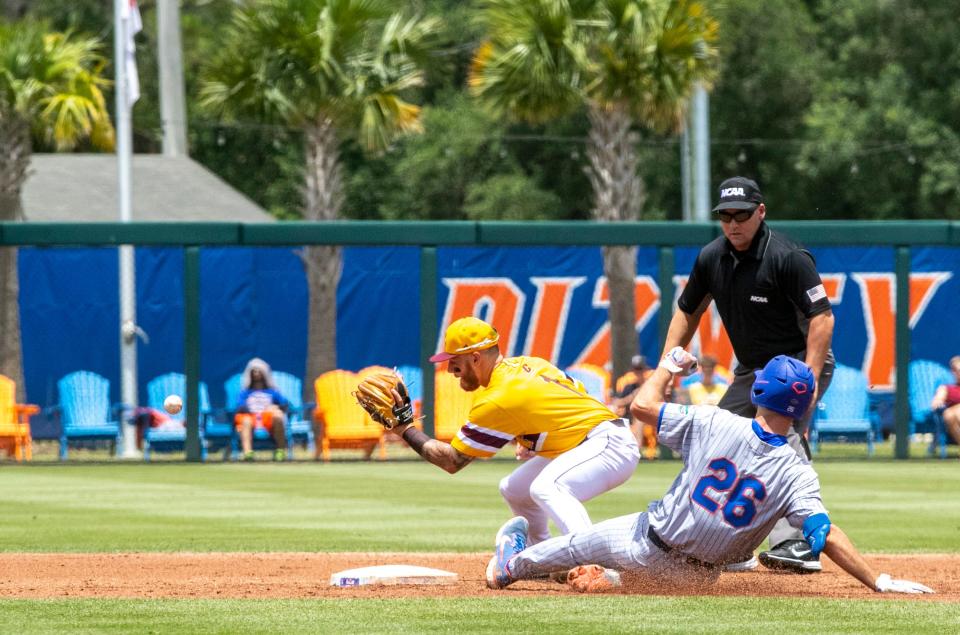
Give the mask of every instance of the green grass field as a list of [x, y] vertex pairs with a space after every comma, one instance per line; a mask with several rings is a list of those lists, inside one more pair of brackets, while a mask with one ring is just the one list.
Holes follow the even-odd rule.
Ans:
[[[271, 464], [212, 463], [198, 466], [171, 462], [0, 466], [0, 552], [245, 551], [482, 551], [490, 549], [494, 532], [509, 513], [496, 492], [498, 480], [515, 466], [510, 460], [475, 463], [454, 477], [416, 461]], [[564, 597], [539, 599], [497, 598], [386, 600], [8, 600], [0, 602], [0, 632], [263, 632], [575, 632], [579, 633], [654, 632], [948, 632], [960, 630], [960, 606], [952, 602], [795, 600], [778, 598], [686, 598], [638, 596]], [[838, 460], [826, 457], [817, 464], [830, 514], [865, 552], [960, 552], [960, 468], [955, 461]], [[641, 464], [631, 482], [587, 505], [594, 520], [638, 510], [666, 490], [681, 465], [676, 460]]]

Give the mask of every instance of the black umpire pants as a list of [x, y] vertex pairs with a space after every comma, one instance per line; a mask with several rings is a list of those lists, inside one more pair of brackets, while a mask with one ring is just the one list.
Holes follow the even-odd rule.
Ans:
[[[735, 370], [733, 381], [718, 404], [722, 408], [741, 416], [753, 418], [758, 410], [751, 400], [751, 390], [755, 378], [754, 371], [761, 369], [738, 365]], [[801, 419], [795, 420], [793, 428], [787, 437], [788, 443], [799, 456], [810, 459], [811, 455], [805, 435], [816, 409], [816, 403], [813, 403]], [[768, 539], [771, 547], [775, 546], [785, 540], [805, 540], [801, 532], [794, 528], [784, 519], [779, 519]], [[828, 352], [823, 368], [818, 378], [818, 398], [825, 393], [831, 382], [835, 362], [832, 351]], [[788, 356], [801, 360], [805, 360], [805, 350]]]

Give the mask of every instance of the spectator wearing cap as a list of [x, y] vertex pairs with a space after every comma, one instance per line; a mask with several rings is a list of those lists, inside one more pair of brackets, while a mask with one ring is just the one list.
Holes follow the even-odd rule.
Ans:
[[[648, 378], [652, 371], [644, 356], [638, 354], [631, 357], [631, 368], [625, 373], [616, 379], [613, 398], [618, 398], [630, 395]], [[629, 400], [625, 406], [629, 407]]]
[[446, 371], [458, 378], [461, 389], [474, 394], [472, 409], [455, 438], [449, 444], [432, 438], [412, 425], [393, 428], [422, 458], [453, 474], [477, 458], [490, 458], [510, 443], [517, 442], [516, 457], [523, 463], [500, 482], [500, 491], [514, 515], [525, 517], [529, 522], [531, 544], [549, 538], [548, 520], [563, 534], [579, 531], [592, 525], [583, 503], [629, 480], [640, 458], [637, 443], [626, 421], [587, 393], [584, 386], [544, 359], [528, 356], [504, 357], [499, 350], [499, 333], [489, 324], [472, 316], [451, 322], [445, 333], [443, 350], [430, 358], [431, 363], [446, 363]]
[[[712, 211], [720, 222], [723, 234], [700, 250], [672, 319], [664, 345], [664, 350], [689, 344], [710, 301], [714, 302], [729, 337], [738, 362], [732, 383], [718, 404], [721, 408], [742, 416], [753, 417], [756, 411], [750, 397], [755, 372], [777, 355], [786, 355], [807, 362], [817, 379], [814, 401], [825, 392], [831, 379], [834, 363], [830, 346], [834, 324], [831, 306], [811, 253], [765, 224], [766, 209], [760, 188], [754, 180], [737, 175], [722, 182], [719, 189], [719, 201]], [[769, 567], [804, 573], [820, 571], [821, 565], [802, 535], [781, 519], [769, 536], [770, 551], [760, 553], [760, 562]], [[797, 420], [787, 441], [799, 455], [809, 460], [810, 454], [804, 437], [814, 406], [803, 419]], [[751, 557], [740, 570], [756, 567], [756, 560]]]

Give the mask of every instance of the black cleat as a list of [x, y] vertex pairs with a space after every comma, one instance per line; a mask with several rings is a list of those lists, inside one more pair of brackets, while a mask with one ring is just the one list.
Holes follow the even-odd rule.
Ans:
[[818, 557], [813, 554], [808, 543], [802, 540], [787, 540], [778, 544], [770, 550], [759, 554], [759, 560], [766, 568], [804, 574], [820, 572], [823, 568]]

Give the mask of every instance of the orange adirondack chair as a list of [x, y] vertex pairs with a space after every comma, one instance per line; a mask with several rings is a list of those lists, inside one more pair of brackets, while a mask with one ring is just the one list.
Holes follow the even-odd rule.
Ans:
[[0, 375], [0, 449], [6, 450], [8, 455], [14, 457], [17, 461], [32, 460], [32, 437], [30, 429], [29, 416], [39, 412], [39, 407], [31, 404], [17, 404], [15, 398], [15, 383], [6, 376]]
[[453, 439], [466, 421], [474, 400], [474, 394], [461, 389], [459, 385], [459, 379], [445, 370], [438, 369], [435, 375], [435, 414], [434, 418], [435, 426], [434, 433], [436, 439], [448, 442]]
[[364, 449], [369, 459], [375, 449], [379, 448], [378, 459], [386, 459], [385, 432], [382, 426], [372, 420], [369, 416], [357, 403], [352, 395], [358, 384], [366, 374], [387, 369], [377, 366], [364, 368], [358, 373], [342, 370], [335, 370], [324, 373], [315, 379], [315, 388], [317, 404], [314, 414], [314, 420], [318, 425], [318, 432], [320, 456], [324, 461], [330, 461], [330, 449]]

